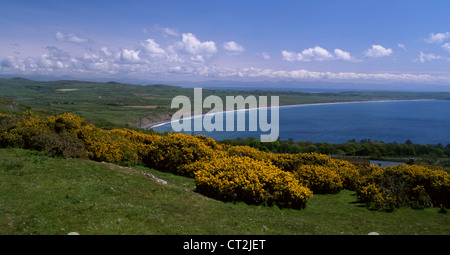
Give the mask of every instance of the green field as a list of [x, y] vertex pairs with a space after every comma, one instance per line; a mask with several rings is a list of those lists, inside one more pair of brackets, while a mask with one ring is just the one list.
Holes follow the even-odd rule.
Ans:
[[[345, 190], [335, 195], [315, 195], [303, 210], [285, 209], [274, 207], [247, 205], [243, 203], [226, 203], [211, 199], [195, 192], [195, 184], [193, 179], [174, 175], [138, 166], [132, 169], [88, 160], [54, 158], [46, 156], [44, 152], [39, 152], [20, 149], [0, 149], [0, 234], [26, 235], [35, 234], [59, 234], [64, 235], [70, 232], [77, 232], [81, 234], [193, 234], [231, 234], [262, 234], [364, 235], [374, 231], [384, 235], [450, 235], [450, 213], [440, 213], [438, 208], [428, 208], [417, 210], [409, 208], [399, 208], [392, 212], [372, 211], [358, 202], [354, 192]], [[162, 184], [145, 175], [142, 170], [168, 182], [168, 184]]]
[[[33, 111], [40, 111], [45, 113], [56, 114], [67, 112], [75, 113], [99, 126], [108, 128], [118, 126], [130, 125], [135, 127], [164, 120], [170, 120], [170, 114], [176, 111], [176, 109], [170, 109], [171, 100], [176, 96], [183, 95], [193, 98], [193, 89], [166, 85], [134, 85], [111, 82], [106, 83], [64, 80], [60, 81], [35, 81], [19, 78], [0, 79], [0, 98], [6, 98], [27, 106], [31, 107]], [[307, 104], [314, 103], [360, 101], [381, 100], [441, 99], [450, 99], [450, 93], [378, 92], [352, 92], [330, 93], [315, 93], [280, 91], [272, 91], [256, 90], [244, 91], [203, 89], [203, 97], [215, 95], [225, 100], [225, 96], [279, 96], [280, 105]], [[136, 108], [136, 106], [144, 106], [148, 108]]]

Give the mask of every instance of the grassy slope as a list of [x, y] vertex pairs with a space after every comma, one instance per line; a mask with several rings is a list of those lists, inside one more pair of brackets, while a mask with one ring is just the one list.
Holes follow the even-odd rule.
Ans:
[[[343, 191], [336, 195], [315, 195], [308, 203], [305, 210], [280, 209], [276, 207], [252, 206], [241, 203], [225, 203], [208, 198], [195, 192], [195, 182], [191, 179], [136, 166], [137, 172], [116, 166], [86, 160], [51, 158], [40, 152], [17, 149], [0, 149], [0, 234], [65, 234], [74, 231], [84, 234], [339, 234], [365, 234], [374, 231], [384, 234], [450, 234], [450, 215], [439, 213], [437, 208], [418, 210], [402, 208], [390, 213], [368, 210], [357, 203], [353, 192]], [[144, 170], [170, 183], [163, 185], [138, 172]]]

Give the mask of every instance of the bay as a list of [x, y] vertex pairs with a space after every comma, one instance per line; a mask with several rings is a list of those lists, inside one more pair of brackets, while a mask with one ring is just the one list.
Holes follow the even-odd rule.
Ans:
[[[358, 143], [361, 139], [369, 139], [373, 141], [394, 142], [403, 143], [408, 140], [418, 144], [450, 144], [450, 100], [413, 100], [409, 101], [348, 102], [344, 103], [316, 104], [279, 107], [279, 135], [281, 140], [286, 140], [337, 143], [344, 143], [354, 138]], [[220, 131], [206, 132], [208, 131], [184, 132], [195, 135], [202, 134], [217, 140], [253, 137], [259, 138], [261, 133], [266, 134], [267, 132], [254, 131], [250, 133], [247, 122], [247, 131], [236, 131], [232, 132]], [[159, 132], [172, 131], [170, 122], [152, 129]], [[257, 111], [257, 109], [246, 110], [246, 120], [248, 120], [248, 111]]]

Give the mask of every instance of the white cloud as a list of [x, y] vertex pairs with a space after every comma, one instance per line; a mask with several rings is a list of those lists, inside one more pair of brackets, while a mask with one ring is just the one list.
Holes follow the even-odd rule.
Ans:
[[426, 42], [431, 43], [437, 43], [439, 44], [446, 40], [450, 38], [450, 32], [447, 32], [443, 33], [435, 33], [437, 34], [431, 33], [425, 40]]
[[233, 41], [229, 41], [231, 42], [226, 42], [223, 44], [223, 48], [231, 53], [235, 54], [239, 54], [243, 52], [244, 52], [244, 47], [240, 45]]
[[419, 59], [420, 62], [423, 63], [427, 61], [431, 61], [436, 59], [440, 59], [441, 57], [436, 55], [432, 53], [428, 54], [426, 54], [422, 52], [420, 52]]
[[[55, 46], [44, 47], [45, 53], [35, 57], [10, 56], [5, 58], [0, 58], [0, 74], [19, 75], [24, 74], [60, 76], [65, 75], [84, 79], [104, 77], [110, 79], [163, 79], [167, 77], [178, 79], [214, 79], [219, 78], [249, 80], [300, 80], [349, 81], [392, 81], [419, 82], [438, 81], [450, 83], [450, 77], [443, 77], [436, 74], [432, 75], [424, 74], [380, 73], [326, 72], [318, 72], [301, 69], [297, 70], [290, 70], [250, 68], [229, 68], [219, 67], [214, 56], [217, 52], [216, 44], [212, 41], [200, 41], [194, 34], [186, 33], [179, 38], [163, 41], [164, 45], [150, 38], [138, 43], [134, 48], [99, 47], [97, 50], [84, 48], [85, 52], [67, 52]], [[319, 46], [305, 49], [300, 52], [282, 51], [283, 59], [287, 61], [359, 61], [348, 52], [338, 48], [329, 51]], [[365, 52], [374, 56], [393, 54], [391, 50], [380, 46], [374, 45], [371, 52]], [[442, 58], [433, 54], [421, 54], [416, 61], [424, 62]], [[267, 52], [257, 53], [259, 58], [270, 59], [271, 57]], [[239, 50], [239, 44], [228, 42], [229, 49]], [[442, 45], [443, 49], [450, 52], [450, 43]], [[63, 40], [68, 40], [67, 35], [61, 33], [57, 35]]]
[[283, 50], [281, 53], [283, 58], [283, 60], [290, 61], [294, 61], [299, 60], [298, 54], [296, 53]]
[[333, 55], [326, 50], [318, 46], [313, 47], [315, 48], [310, 48], [303, 50], [301, 54], [298, 55], [300, 61], [309, 61], [314, 60], [321, 61], [333, 59]]
[[450, 53], [450, 43], [446, 43], [441, 46], [442, 48]]
[[141, 43], [141, 46], [143, 46], [146, 52], [150, 54], [152, 56], [160, 56], [166, 54], [166, 51], [160, 47], [161, 46], [152, 39], [147, 39], [145, 42]]
[[302, 61], [306, 62], [313, 61], [339, 60], [343, 60], [348, 61], [355, 60], [351, 56], [349, 52], [344, 51], [340, 49], [335, 49], [334, 52], [335, 56], [325, 49], [319, 46], [315, 46], [314, 48], [309, 48], [304, 50], [300, 53], [297, 53], [283, 50], [281, 53], [284, 60], [289, 61]]
[[338, 59], [349, 61], [353, 59], [352, 58], [349, 52], [346, 52], [340, 49], [335, 49], [334, 52], [336, 56], [337, 60]]
[[77, 43], [84, 43], [88, 41], [88, 39], [82, 38], [76, 35], [71, 33], [67, 34], [63, 34], [63, 33], [59, 31], [55, 34], [55, 38], [59, 41], [63, 41]]
[[381, 57], [390, 56], [393, 52], [393, 50], [389, 48], [387, 49], [380, 45], [372, 45], [372, 47], [365, 52], [365, 56], [370, 57], [377, 58]]
[[216, 53], [217, 51], [216, 45], [213, 41], [209, 41], [201, 42], [201, 41], [197, 39], [195, 35], [191, 33], [183, 33], [182, 36], [182, 41], [177, 42], [172, 48], [178, 51], [183, 51], [189, 54], [196, 55], [212, 55]]
[[334, 72], [316, 72], [302, 69], [289, 71], [281, 70], [265, 69], [251, 68], [233, 69], [229, 68], [216, 73], [221, 77], [226, 78], [234, 77], [245, 78], [274, 79], [277, 80], [317, 80], [340, 81], [373, 81], [406, 82], [450, 82], [450, 77], [442, 76], [435, 76], [427, 74], [411, 74], [405, 73], [401, 74], [387, 73], [365, 73], [343, 72], [336, 73]]
[[140, 52], [139, 50], [137, 51], [125, 49], [124, 49], [117, 54], [117, 59], [124, 62], [136, 62], [140, 60], [139, 54]]

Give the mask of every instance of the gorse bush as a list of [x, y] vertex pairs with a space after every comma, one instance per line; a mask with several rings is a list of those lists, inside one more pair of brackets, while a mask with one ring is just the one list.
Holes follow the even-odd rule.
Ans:
[[[49, 116], [44, 118], [28, 113], [21, 120], [15, 121], [2, 121], [3, 125], [0, 131], [0, 140], [3, 147], [8, 146], [47, 151], [54, 155], [62, 156], [66, 158], [88, 158], [99, 161], [105, 161], [113, 163], [134, 164], [139, 163], [142, 157], [147, 154], [148, 147], [152, 144], [147, 141], [155, 140], [156, 135], [144, 134], [125, 129], [121, 130], [104, 130], [93, 125], [76, 115], [67, 113], [56, 116]], [[7, 117], [2, 117], [2, 119], [7, 119]]]
[[449, 208], [450, 204], [450, 177], [447, 172], [440, 170], [433, 170], [426, 167], [413, 165], [398, 166], [382, 168], [378, 166], [370, 166], [358, 180], [357, 189], [357, 194], [361, 200], [376, 208], [393, 208], [401, 206], [422, 206], [426, 207], [435, 205], [438, 206], [443, 205]]
[[[47, 151], [54, 155], [59, 155], [67, 158], [72, 157], [85, 158], [87, 155], [83, 142], [79, 140], [72, 131], [76, 128], [72, 125], [72, 121], [80, 121], [77, 128], [81, 128], [81, 119], [72, 114], [65, 114], [58, 117], [52, 116], [44, 119], [36, 116], [30, 113], [26, 113], [23, 119], [17, 119], [14, 121], [2, 121], [3, 124], [0, 135], [1, 145], [4, 147], [8, 146], [15, 147], [20, 147], [28, 149], [41, 150]], [[14, 118], [11, 115], [10, 120]]]
[[155, 141], [146, 158], [144, 158], [144, 162], [149, 166], [158, 169], [172, 172], [183, 176], [194, 177], [194, 172], [184, 167], [187, 165], [199, 161], [208, 161], [214, 158], [219, 152], [214, 151], [220, 147], [211, 139], [207, 139], [203, 136], [193, 136], [184, 134], [174, 133], [163, 137], [160, 139]]
[[335, 159], [318, 153], [279, 154], [262, 151], [248, 146], [220, 145], [214, 140], [205, 136], [194, 136], [185, 134], [171, 133], [165, 135], [151, 134], [125, 129], [107, 130], [97, 127], [76, 115], [68, 113], [55, 116], [40, 117], [30, 112], [24, 112], [21, 117], [0, 113], [0, 147], [18, 147], [44, 151], [67, 158], [88, 158], [94, 160], [122, 164], [142, 164], [156, 169], [194, 178], [198, 191], [208, 196], [227, 201], [242, 201], [253, 204], [277, 205], [281, 207], [303, 208], [314, 193], [336, 193], [343, 189], [355, 190], [360, 200], [373, 208], [393, 208], [401, 206], [411, 206], [417, 208], [431, 206], [450, 206], [450, 180], [448, 172], [419, 166], [401, 166], [385, 168], [372, 166], [359, 169], [349, 162]]
[[317, 165], [302, 165], [294, 174], [295, 178], [298, 179], [301, 184], [311, 189], [315, 193], [323, 194], [328, 193], [337, 193], [342, 189], [343, 185], [342, 181], [340, 177], [336, 172], [329, 169], [323, 166]]
[[250, 204], [264, 204], [271, 205], [275, 204], [281, 207], [300, 208], [305, 207], [307, 200], [312, 197], [312, 193], [308, 188], [301, 186], [291, 173], [283, 171], [269, 163], [269, 164], [244, 156], [232, 156], [228, 157], [215, 158], [208, 162], [204, 161], [195, 163], [190, 167], [196, 169], [195, 178], [198, 191], [206, 195], [225, 201], [243, 201]]

